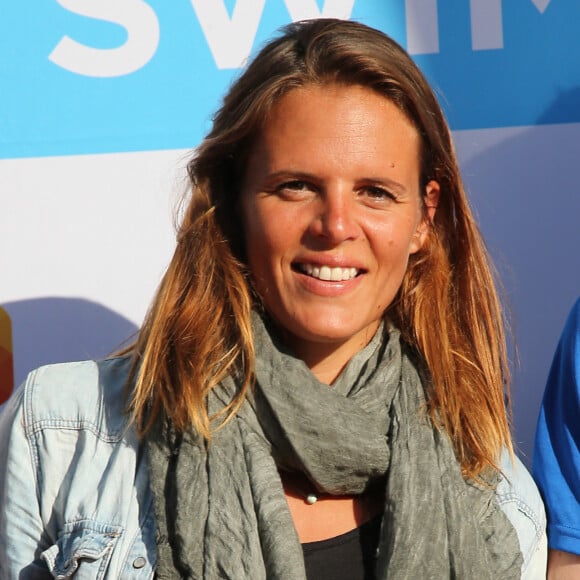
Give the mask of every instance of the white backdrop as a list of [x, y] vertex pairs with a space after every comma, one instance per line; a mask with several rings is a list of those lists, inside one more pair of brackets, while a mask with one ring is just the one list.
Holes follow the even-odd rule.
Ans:
[[529, 463], [537, 411], [548, 368], [565, 315], [580, 290], [577, 166], [580, 162], [580, 46], [573, 22], [580, 23], [580, 6], [573, 0], [466, 1], [451, 3], [405, 0], [293, 0], [225, 0], [167, 3], [137, 0], [56, 0], [34, 8], [4, 1], [0, 30], [0, 251], [0, 302], [12, 320], [15, 384], [21, 382], [30, 369], [47, 362], [104, 356], [137, 330], [173, 249], [172, 210], [184, 187], [183, 170], [188, 152], [200, 139], [212, 111], [243, 58], [285, 21], [318, 15], [352, 17], [384, 29], [408, 48], [439, 91], [452, 124], [466, 183], [492, 253], [503, 276], [519, 351], [519, 363], [514, 365], [516, 437], [523, 459]]

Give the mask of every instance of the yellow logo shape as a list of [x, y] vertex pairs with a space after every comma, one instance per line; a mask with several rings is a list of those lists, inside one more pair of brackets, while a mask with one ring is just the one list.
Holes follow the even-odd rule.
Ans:
[[6, 401], [9, 397], [13, 390], [14, 386], [13, 351], [12, 342], [11, 321], [9, 315], [4, 309], [0, 307], [0, 404]]

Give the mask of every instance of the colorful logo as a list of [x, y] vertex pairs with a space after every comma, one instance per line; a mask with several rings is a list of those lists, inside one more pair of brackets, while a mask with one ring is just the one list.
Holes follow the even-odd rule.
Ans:
[[11, 321], [9, 316], [5, 310], [0, 307], [0, 404], [6, 401], [12, 392], [14, 387], [14, 378], [13, 359], [12, 342]]

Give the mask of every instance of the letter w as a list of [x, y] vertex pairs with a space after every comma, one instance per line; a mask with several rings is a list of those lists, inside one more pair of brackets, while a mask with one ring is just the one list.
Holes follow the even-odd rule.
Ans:
[[217, 66], [220, 69], [232, 69], [241, 67], [251, 52], [264, 6], [266, 0], [238, 0], [236, 4], [230, 19], [223, 0], [190, 0], [207, 41]]
[[[250, 55], [266, 0], [237, 0], [231, 19], [229, 16], [223, 0], [190, 0], [217, 66], [220, 69], [232, 69], [241, 67]], [[290, 16], [293, 21], [324, 17], [330, 17], [346, 19], [350, 17], [355, 0], [326, 0], [322, 12], [318, 7], [316, 0], [284, 0]]]
[[293, 21], [313, 19], [321, 17], [330, 18], [348, 19], [351, 15], [355, 0], [326, 0], [322, 11], [319, 10], [316, 0], [285, 0], [286, 7]]

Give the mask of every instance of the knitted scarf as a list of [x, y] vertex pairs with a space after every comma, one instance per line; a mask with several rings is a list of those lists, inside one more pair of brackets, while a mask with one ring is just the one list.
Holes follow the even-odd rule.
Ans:
[[[433, 427], [425, 412], [426, 397], [421, 374], [395, 328], [379, 334], [361, 356], [352, 361], [331, 388], [317, 380], [303, 362], [282, 351], [272, 339], [263, 321], [255, 314], [253, 324], [256, 352], [256, 386], [235, 418], [215, 433], [209, 446], [194, 431], [176, 434], [167, 419], [160, 417], [146, 439], [157, 528], [157, 575], [159, 579], [305, 580], [303, 554], [284, 494], [278, 469], [299, 470], [307, 476], [319, 492], [338, 495], [363, 493], [373, 483], [386, 480], [385, 506], [376, 561], [377, 580], [427, 579], [506, 580], [519, 578], [522, 559], [515, 530], [498, 505], [492, 488], [465, 481], [447, 435]], [[235, 380], [226, 380], [211, 393], [208, 403], [210, 414], [220, 410], [236, 392]]]

